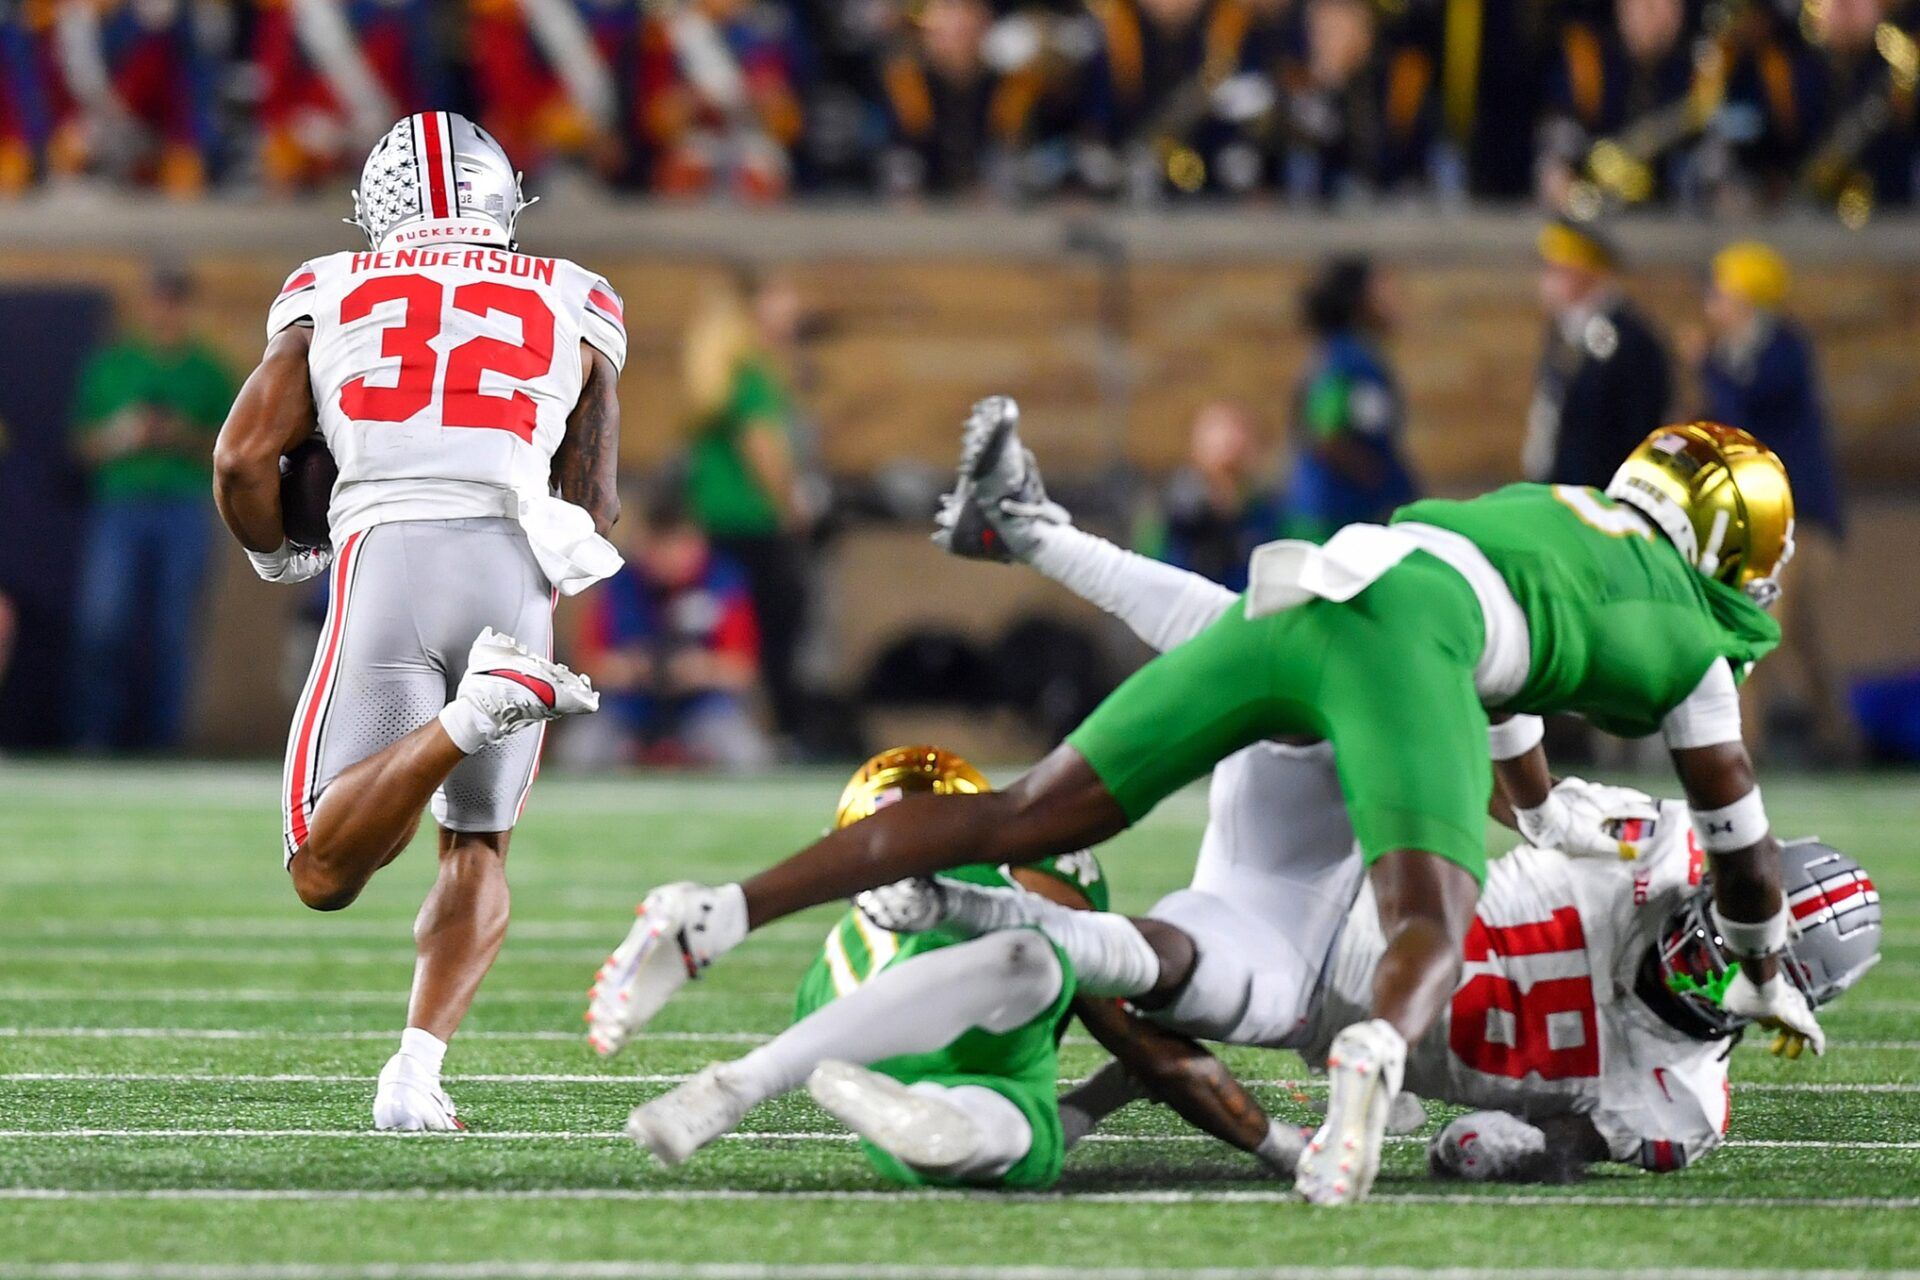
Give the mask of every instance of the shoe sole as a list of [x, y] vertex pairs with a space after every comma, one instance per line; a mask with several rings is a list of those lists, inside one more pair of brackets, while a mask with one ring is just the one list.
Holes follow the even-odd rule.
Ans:
[[824, 1064], [809, 1077], [807, 1089], [818, 1105], [861, 1137], [916, 1170], [936, 1174], [956, 1168], [974, 1154], [973, 1149], [959, 1150], [965, 1144], [962, 1136], [943, 1126], [937, 1113], [917, 1099], [899, 1096], [873, 1081], [865, 1070], [845, 1064]]
[[1330, 1065], [1330, 1089], [1327, 1119], [1300, 1157], [1295, 1188], [1308, 1202], [1327, 1205], [1344, 1205], [1366, 1199], [1377, 1174], [1389, 1106], [1379, 1065], [1368, 1060], [1348, 1065]]
[[[614, 967], [618, 953], [608, 959], [597, 975], [587, 1016], [593, 1027], [587, 1039], [602, 1057], [618, 1054], [667, 1002], [693, 975], [684, 945], [679, 941], [679, 930], [656, 925], [639, 943], [631, 978], [608, 990], [609, 970]], [[618, 1033], [614, 1037], [606, 1034], [609, 1027]]]
[[967, 470], [965, 478], [969, 485], [977, 485], [982, 478], [994, 469], [1009, 440], [1015, 433], [1017, 422], [1014, 418], [1003, 417], [993, 427], [975, 455], [972, 464]]

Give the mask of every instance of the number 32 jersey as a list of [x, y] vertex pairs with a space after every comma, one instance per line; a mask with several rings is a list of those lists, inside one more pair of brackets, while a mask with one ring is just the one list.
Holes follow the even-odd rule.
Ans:
[[[1660, 1021], [1633, 993], [1638, 965], [1671, 914], [1701, 882], [1702, 859], [1684, 803], [1665, 802], [1634, 862], [1571, 858], [1556, 852], [1524, 847], [1494, 861], [1466, 943], [1462, 980], [1438, 1025], [1410, 1048], [1403, 1085], [1422, 1097], [1536, 1117], [1572, 1113], [1588, 1114], [1616, 1160], [1664, 1172], [1686, 1166], [1720, 1145], [1729, 1117], [1728, 1042], [1696, 1040]], [[1358, 899], [1335, 950], [1304, 1058], [1321, 1068], [1332, 1037], [1343, 1027], [1370, 1016], [1372, 976], [1385, 947], [1370, 889]]]
[[551, 461], [584, 385], [583, 341], [622, 367], [627, 346], [620, 299], [604, 279], [565, 259], [537, 257], [496, 248], [451, 245], [427, 248], [339, 253], [305, 262], [290, 276], [269, 312], [268, 337], [302, 322], [314, 329], [308, 364], [320, 431], [340, 470], [329, 513], [333, 538], [393, 521], [517, 516], [519, 500], [549, 493]]

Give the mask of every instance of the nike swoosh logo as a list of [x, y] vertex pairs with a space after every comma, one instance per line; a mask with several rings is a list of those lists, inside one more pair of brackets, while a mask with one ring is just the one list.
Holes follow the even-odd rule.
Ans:
[[547, 681], [510, 669], [491, 669], [478, 674], [500, 678], [517, 684], [533, 692], [550, 709], [556, 706], [557, 696], [554, 686]]
[[1672, 1097], [1665, 1078], [1666, 1073], [1664, 1068], [1657, 1067], [1652, 1069], [1652, 1073], [1666, 1100], [1672, 1102]]

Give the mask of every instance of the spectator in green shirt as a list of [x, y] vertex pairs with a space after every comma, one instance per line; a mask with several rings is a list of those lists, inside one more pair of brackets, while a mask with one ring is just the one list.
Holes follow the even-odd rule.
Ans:
[[232, 377], [217, 355], [190, 331], [192, 281], [179, 269], [156, 269], [140, 302], [137, 325], [92, 357], [81, 373], [73, 416], [72, 448], [89, 473], [93, 504], [83, 557], [76, 622], [79, 747], [87, 751], [172, 748], [181, 740], [193, 637], [210, 549], [209, 495], [211, 447], [233, 398]]
[[796, 407], [777, 356], [796, 340], [801, 314], [800, 297], [786, 278], [741, 273], [703, 303], [688, 331], [684, 353], [684, 370], [691, 411], [691, 435], [686, 458], [688, 507], [715, 549], [743, 567], [761, 628], [763, 669], [774, 717], [783, 735], [798, 734], [805, 707], [794, 669], [807, 618], [808, 547], [793, 436]]

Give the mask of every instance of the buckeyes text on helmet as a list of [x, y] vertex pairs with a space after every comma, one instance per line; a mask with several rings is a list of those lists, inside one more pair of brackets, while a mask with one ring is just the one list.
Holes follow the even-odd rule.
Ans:
[[516, 247], [515, 227], [520, 213], [533, 202], [522, 196], [520, 177], [502, 147], [485, 131], [464, 116], [448, 112], [425, 112], [402, 119], [374, 146], [363, 167], [359, 186], [353, 194], [354, 216], [350, 221], [364, 232], [375, 250], [411, 245], [468, 243]]

